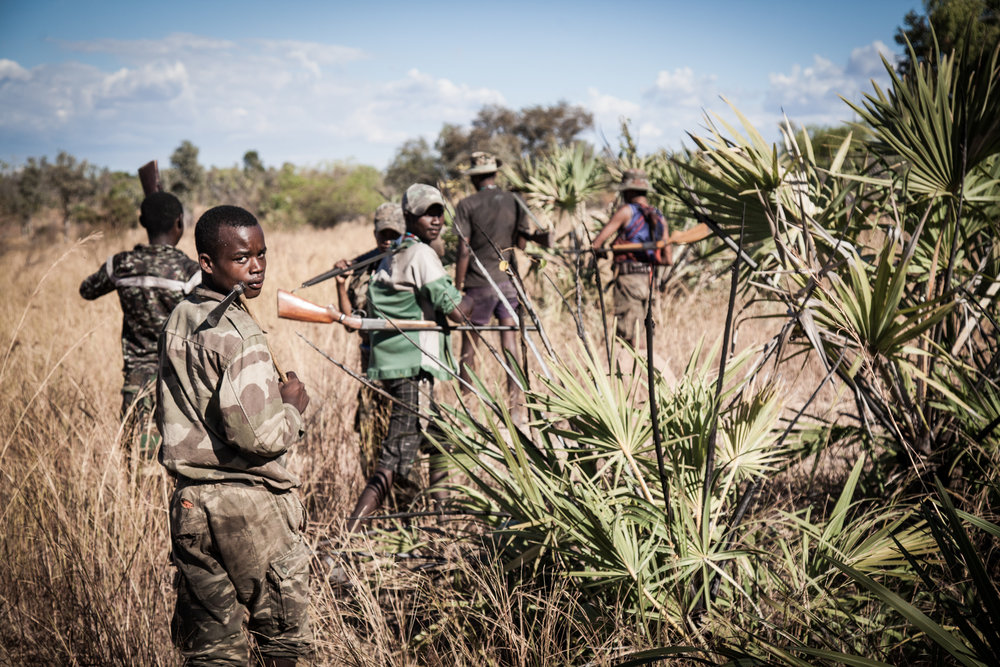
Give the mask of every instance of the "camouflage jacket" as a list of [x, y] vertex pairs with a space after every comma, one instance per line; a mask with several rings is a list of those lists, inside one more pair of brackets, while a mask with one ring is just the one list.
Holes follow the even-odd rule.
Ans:
[[278, 377], [263, 332], [251, 316], [237, 304], [229, 308], [216, 327], [210, 329], [204, 320], [224, 296], [202, 285], [180, 303], [170, 316], [159, 340], [160, 354], [156, 420], [163, 438], [159, 461], [175, 475], [192, 480], [239, 480], [265, 483], [276, 490], [299, 486], [299, 479], [284, 467], [284, 453], [302, 435], [303, 419], [296, 408], [282, 401]]
[[122, 349], [125, 372], [143, 364], [155, 368], [157, 361], [157, 338], [169, 315], [176, 305], [202, 281], [198, 263], [173, 246], [138, 244], [133, 250], [119, 253], [108, 258], [103, 267], [85, 279], [79, 289], [81, 297], [91, 300], [117, 290], [123, 314], [122, 337]]

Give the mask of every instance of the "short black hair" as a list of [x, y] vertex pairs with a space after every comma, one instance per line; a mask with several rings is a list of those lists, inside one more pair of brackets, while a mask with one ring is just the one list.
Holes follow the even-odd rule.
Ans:
[[172, 194], [165, 192], [155, 192], [145, 197], [141, 204], [140, 211], [140, 224], [149, 232], [154, 235], [166, 233], [173, 227], [179, 217], [183, 217], [183, 208], [180, 201]]
[[195, 235], [196, 250], [199, 255], [204, 253], [215, 259], [218, 248], [219, 234], [219, 229], [224, 226], [233, 227], [250, 227], [258, 225], [258, 221], [254, 215], [241, 207], [230, 205], [222, 205], [210, 209], [203, 214], [196, 223], [194, 235]]

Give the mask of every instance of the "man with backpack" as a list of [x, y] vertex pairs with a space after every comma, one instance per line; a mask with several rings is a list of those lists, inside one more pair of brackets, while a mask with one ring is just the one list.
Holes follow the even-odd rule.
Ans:
[[[615, 276], [614, 281], [614, 314], [617, 319], [616, 334], [634, 347], [637, 324], [644, 318], [648, 299], [654, 296], [652, 286], [656, 265], [672, 264], [670, 244], [662, 244], [662, 247], [614, 253]], [[641, 169], [629, 169], [624, 172], [619, 190], [625, 205], [618, 209], [594, 240], [592, 246], [595, 251], [600, 251], [608, 239], [615, 235], [612, 246], [623, 244], [653, 244], [667, 239], [667, 224], [661, 212], [649, 204], [646, 194], [651, 188], [648, 178]]]

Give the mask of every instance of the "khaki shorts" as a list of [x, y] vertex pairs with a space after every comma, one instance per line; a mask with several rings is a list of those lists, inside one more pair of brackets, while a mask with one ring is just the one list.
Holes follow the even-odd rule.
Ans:
[[[617, 319], [616, 335], [635, 344], [636, 327], [641, 325], [645, 318], [647, 301], [649, 297], [649, 275], [647, 271], [642, 273], [621, 273], [616, 277], [614, 287], [614, 314]], [[654, 310], [656, 303], [654, 290]]]

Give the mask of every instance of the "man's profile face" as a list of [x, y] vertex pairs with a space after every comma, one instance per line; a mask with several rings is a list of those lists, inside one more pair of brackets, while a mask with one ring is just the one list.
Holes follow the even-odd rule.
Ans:
[[423, 241], [429, 243], [438, 238], [442, 229], [444, 210], [440, 204], [434, 204], [427, 209], [421, 216], [415, 218], [411, 217], [408, 227], [410, 231]]
[[246, 285], [245, 298], [256, 298], [261, 292], [266, 272], [266, 248], [263, 231], [260, 225], [248, 226], [235, 226], [221, 225], [219, 229], [218, 245], [214, 258], [205, 253], [199, 254], [199, 260], [203, 273], [214, 288], [224, 294], [230, 292], [237, 283], [243, 281]]

